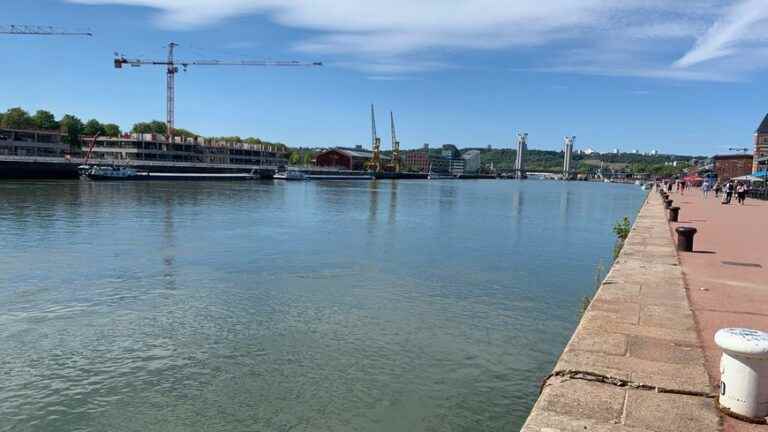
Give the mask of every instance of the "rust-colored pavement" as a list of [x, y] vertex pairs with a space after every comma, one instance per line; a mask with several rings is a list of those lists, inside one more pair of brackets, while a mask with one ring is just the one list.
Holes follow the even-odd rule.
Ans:
[[[730, 205], [724, 205], [711, 193], [706, 200], [699, 189], [687, 189], [683, 195], [674, 191], [669, 197], [675, 201], [673, 205], [681, 207], [678, 223], [671, 223], [671, 229], [681, 226], [691, 226], [699, 229], [694, 239], [694, 253], [679, 253], [689, 298], [705, 353], [705, 363], [713, 386], [718, 385], [720, 352], [713, 339], [715, 332], [723, 327], [744, 327], [768, 331], [768, 202], [748, 199], [744, 205], [738, 205], [734, 199]], [[725, 432], [757, 431], [768, 432], [768, 425], [753, 425], [726, 417], [724, 427]]]

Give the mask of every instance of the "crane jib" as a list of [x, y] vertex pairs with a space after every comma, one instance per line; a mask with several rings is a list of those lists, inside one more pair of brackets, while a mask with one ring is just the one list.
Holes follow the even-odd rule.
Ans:
[[190, 61], [182, 61], [174, 59], [174, 48], [179, 45], [172, 42], [168, 44], [168, 57], [166, 61], [152, 60], [129, 59], [121, 54], [115, 53], [114, 66], [119, 69], [125, 64], [135, 67], [139, 67], [143, 65], [155, 65], [167, 67], [166, 76], [167, 80], [166, 87], [166, 105], [167, 110], [166, 115], [166, 123], [169, 141], [172, 141], [174, 128], [175, 96], [175, 76], [179, 70], [177, 66], [181, 66], [185, 70], [189, 65], [210, 66], [266, 66], [283, 67], [287, 66], [302, 67], [309, 67], [322, 66], [323, 62], [314, 62], [308, 63], [297, 61], [253, 61], [249, 60], [235, 61], [204, 60]]

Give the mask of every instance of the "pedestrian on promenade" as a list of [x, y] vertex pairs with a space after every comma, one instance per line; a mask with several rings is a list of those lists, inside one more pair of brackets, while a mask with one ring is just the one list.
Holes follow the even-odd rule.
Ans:
[[716, 199], [717, 198], [719, 198], [719, 194], [720, 194], [722, 190], [722, 186], [719, 180], [715, 183], [714, 190]]
[[736, 188], [737, 202], [742, 205], [744, 205], [747, 189], [746, 185], [741, 182], [739, 182]]
[[680, 191], [681, 195], [685, 195], [684, 194], [686, 187], [686, 183], [684, 180], [680, 182]]
[[707, 181], [706, 181], [702, 184], [702, 188], [701, 188], [703, 195], [704, 198], [706, 199], [710, 190], [711, 186], [709, 182]]
[[672, 180], [669, 180], [667, 183], [667, 192], [670, 193], [672, 192]]
[[723, 189], [724, 193], [722, 201], [722, 204], [730, 204], [732, 199], [733, 191], [734, 191], [732, 182], [728, 181], [725, 185]]

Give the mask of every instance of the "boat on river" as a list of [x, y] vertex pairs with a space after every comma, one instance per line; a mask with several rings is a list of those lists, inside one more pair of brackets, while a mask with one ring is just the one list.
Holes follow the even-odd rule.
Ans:
[[454, 175], [452, 175], [448, 173], [434, 172], [432, 168], [432, 164], [430, 163], [428, 172], [427, 177], [428, 180], [449, 179], [457, 179], [458, 177]]
[[436, 173], [429, 173], [427, 177], [429, 180], [450, 179], [456, 179], [459, 177], [453, 175]]
[[[124, 166], [93, 166], [85, 170], [85, 175], [88, 179], [96, 181], [145, 181], [154, 180], [183, 181], [195, 180], [199, 181], [222, 180], [250, 180], [255, 178], [254, 173], [174, 173], [152, 172], [140, 171], [130, 167]], [[80, 166], [81, 170], [85, 168]]]
[[315, 169], [288, 169], [274, 173], [274, 179], [281, 180], [295, 181], [306, 180], [373, 180], [374, 176], [370, 173], [361, 171], [349, 171], [337, 170]]

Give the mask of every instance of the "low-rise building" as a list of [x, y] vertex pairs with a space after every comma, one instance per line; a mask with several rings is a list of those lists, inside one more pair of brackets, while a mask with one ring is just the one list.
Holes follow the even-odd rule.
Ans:
[[70, 145], [63, 142], [61, 133], [54, 131], [22, 130], [7, 129], [0, 129], [0, 155], [7, 156], [11, 156], [58, 157], [64, 157], [72, 152]]
[[481, 167], [481, 163], [480, 158], [481, 152], [478, 150], [468, 150], [462, 154], [461, 158], [465, 161], [463, 172], [469, 174], [474, 174], [479, 173]]
[[[367, 169], [367, 164], [373, 157], [373, 152], [369, 150], [365, 149], [361, 146], [357, 146], [353, 148], [338, 147], [324, 151], [317, 155], [315, 160], [315, 164], [320, 167], [332, 167], [341, 169], [361, 171]], [[390, 161], [390, 157], [380, 154], [382, 162]]]
[[461, 158], [456, 159], [446, 159], [448, 162], [448, 173], [455, 176], [459, 176], [464, 174], [465, 172], [466, 161]]
[[753, 156], [748, 154], [732, 154], [728, 155], [717, 155], [712, 158], [713, 162], [713, 169], [719, 180], [725, 180], [750, 174], [753, 172]]
[[428, 147], [427, 149], [401, 151], [401, 156], [403, 163], [403, 170], [410, 172], [428, 172], [429, 164]]
[[451, 166], [450, 159], [439, 157], [430, 157], [427, 169], [428, 172], [443, 174], [451, 174]]

